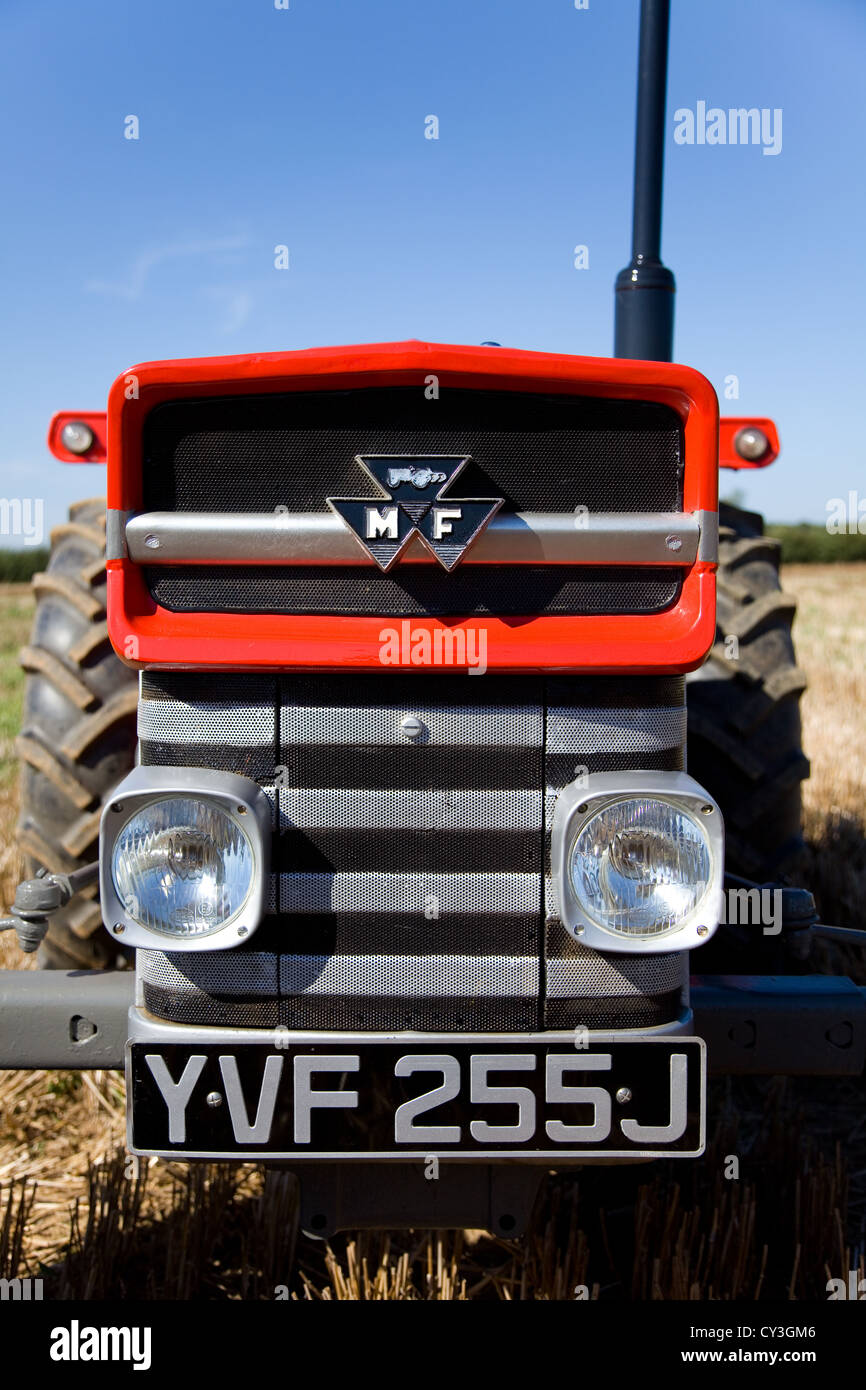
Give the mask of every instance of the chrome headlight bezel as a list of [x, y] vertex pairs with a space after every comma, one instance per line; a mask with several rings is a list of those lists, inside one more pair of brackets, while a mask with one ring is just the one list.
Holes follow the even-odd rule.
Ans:
[[[119, 783], [103, 810], [100, 825], [100, 902], [105, 929], [121, 944], [139, 948], [186, 952], [224, 950], [248, 941], [258, 926], [265, 911], [269, 876], [273, 815], [269, 799], [261, 787], [242, 775], [199, 768], [138, 766]], [[158, 931], [142, 924], [130, 914], [115, 887], [113, 868], [114, 847], [123, 829], [133, 817], [154, 803], [173, 798], [199, 798], [215, 804], [240, 827], [251, 844], [254, 866], [252, 885], [241, 909], [225, 924], [201, 936], [173, 936], [170, 931]]]
[[[709, 941], [723, 915], [724, 851], [724, 826], [719, 806], [696, 781], [683, 772], [645, 772], [591, 773], [579, 783], [568, 784], [557, 796], [551, 836], [551, 881], [563, 926], [582, 945], [607, 952], [648, 954], [690, 949]], [[644, 936], [630, 935], [600, 926], [585, 910], [574, 889], [571, 872], [571, 853], [581, 831], [601, 810], [638, 798], [651, 798], [688, 814], [705, 835], [711, 864], [710, 886], [695, 908], [673, 929]]]

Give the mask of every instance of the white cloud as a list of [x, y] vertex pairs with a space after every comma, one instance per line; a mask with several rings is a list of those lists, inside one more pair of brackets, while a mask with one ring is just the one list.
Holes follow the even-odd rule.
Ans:
[[206, 258], [221, 253], [243, 249], [249, 244], [249, 238], [244, 235], [219, 239], [171, 244], [141, 252], [132, 263], [128, 277], [121, 281], [92, 280], [85, 287], [88, 292], [109, 294], [132, 302], [142, 298], [150, 272], [167, 261], [188, 257]]

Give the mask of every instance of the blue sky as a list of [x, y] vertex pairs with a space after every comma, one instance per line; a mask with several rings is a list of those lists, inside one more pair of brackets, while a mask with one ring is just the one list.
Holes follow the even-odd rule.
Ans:
[[[285, 11], [266, 0], [0, 0], [0, 91], [5, 209], [0, 226], [3, 301], [0, 496], [44, 496], [50, 526], [61, 519], [70, 500], [103, 491], [103, 470], [54, 462], [43, 442], [54, 409], [102, 408], [112, 378], [135, 361], [418, 337], [461, 344], [491, 339], [522, 348], [605, 355], [612, 351], [612, 282], [629, 257], [638, 1], [590, 0], [586, 11], [567, 0], [293, 0]], [[728, 374], [739, 377], [740, 400], [721, 402], [726, 413], [774, 415], [782, 436], [783, 458], [766, 473], [723, 475], [723, 488], [742, 487], [748, 503], [778, 520], [825, 519], [827, 499], [863, 484], [864, 285], [863, 73], [866, 62], [866, 5], [853, 0], [673, 0], [663, 254], [679, 281], [675, 357], [705, 372], [721, 396]], [[782, 108], [782, 152], [766, 157], [759, 146], [675, 145], [674, 110], [700, 102], [719, 107]], [[589, 270], [574, 270], [574, 245], [589, 247]], [[278, 243], [290, 247], [290, 270], [273, 268]], [[124, 139], [126, 116], [139, 117], [140, 139]], [[439, 140], [423, 138], [428, 114], [439, 119]]]

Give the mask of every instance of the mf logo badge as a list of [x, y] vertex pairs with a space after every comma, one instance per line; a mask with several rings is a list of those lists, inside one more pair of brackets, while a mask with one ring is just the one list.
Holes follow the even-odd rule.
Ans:
[[416, 533], [448, 572], [455, 568], [468, 548], [503, 504], [503, 499], [465, 499], [444, 496], [469, 461], [469, 456], [427, 455], [357, 455], [356, 459], [382, 491], [383, 498], [327, 498], [329, 506], [355, 534], [367, 552], [383, 570], [388, 571]]

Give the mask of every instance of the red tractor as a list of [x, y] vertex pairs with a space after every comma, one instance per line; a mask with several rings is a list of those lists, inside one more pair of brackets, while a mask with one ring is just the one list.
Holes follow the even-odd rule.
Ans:
[[0, 975], [0, 1066], [127, 1067], [130, 1148], [135, 1154], [271, 1162], [300, 1174], [303, 1227], [320, 1235], [343, 1226], [485, 1226], [503, 1235], [521, 1231], [543, 1170], [704, 1152], [707, 1071], [859, 1074], [864, 1062], [866, 1000], [849, 980], [803, 975], [804, 945], [817, 929], [812, 897], [783, 879], [799, 848], [802, 757], [791, 603], [779, 592], [778, 549], [755, 516], [718, 504], [718, 467], [764, 467], [779, 451], [772, 422], [720, 420], [714, 388], [695, 369], [671, 363], [674, 284], [659, 255], [668, 3], [643, 2], [633, 260], [617, 281], [616, 356], [606, 359], [415, 342], [142, 364], [117, 378], [103, 414], [56, 416], [49, 442], [66, 461], [108, 459], [107, 503], [82, 502], [55, 534], [26, 665], [20, 841], [33, 877], [20, 886], [9, 925], [51, 971]]

